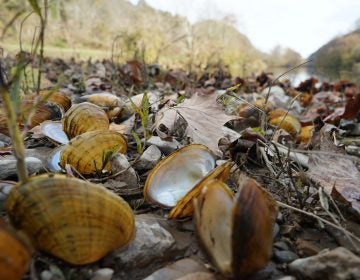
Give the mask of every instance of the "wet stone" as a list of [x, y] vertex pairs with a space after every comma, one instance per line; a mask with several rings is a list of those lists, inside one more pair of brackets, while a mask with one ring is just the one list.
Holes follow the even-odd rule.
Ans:
[[101, 268], [94, 272], [91, 278], [91, 280], [111, 280], [114, 273], [114, 270], [110, 268]]
[[151, 169], [158, 163], [161, 158], [162, 155], [161, 152], [157, 146], [153, 145], [152, 145], [148, 147], [141, 156], [139, 160], [135, 165], [135, 169], [136, 168], [140, 170], [147, 170]]
[[[0, 162], [0, 179], [4, 179], [17, 176], [17, 172], [16, 161], [15, 157], [11, 156], [7, 156], [9, 157], [4, 157]], [[39, 173], [43, 168], [43, 164], [41, 160], [37, 158], [33, 157], [26, 157], [25, 159], [26, 167], [28, 171], [29, 175], [36, 174], [34, 173]]]
[[171, 141], [167, 141], [163, 140], [158, 136], [152, 136], [147, 141], [148, 144], [157, 146], [160, 150], [160, 151], [166, 155], [167, 155], [182, 147], [182, 146], [178, 141], [174, 139]]
[[275, 258], [278, 262], [283, 263], [289, 263], [299, 258], [298, 255], [293, 252], [286, 250], [283, 251], [275, 250], [274, 255]]

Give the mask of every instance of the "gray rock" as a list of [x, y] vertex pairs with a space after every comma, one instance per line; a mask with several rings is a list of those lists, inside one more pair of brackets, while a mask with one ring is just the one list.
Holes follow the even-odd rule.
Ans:
[[168, 280], [177, 279], [191, 273], [200, 272], [206, 272], [207, 270], [203, 265], [196, 261], [192, 259], [188, 258], [184, 259], [182, 259], [164, 267], [156, 271], [149, 276], [144, 279], [145, 280]]
[[158, 136], [153, 136], [149, 139], [147, 140], [147, 144], [157, 146], [160, 150], [160, 151], [166, 155], [167, 155], [182, 147], [182, 146], [178, 141], [174, 139], [171, 141], [167, 141], [163, 140]]
[[278, 241], [274, 243], [273, 247], [279, 250], [285, 251], [290, 249], [288, 245], [284, 242], [282, 241]]
[[289, 263], [299, 258], [294, 252], [286, 250], [283, 251], [275, 250], [274, 255], [275, 258], [278, 262], [283, 263]]
[[0, 148], [3, 148], [7, 146], [7, 144], [5, 142], [1, 141], [0, 142]]
[[284, 276], [280, 278], [276, 279], [279, 280], [295, 280], [297, 279], [293, 276], [288, 275]]
[[175, 241], [172, 235], [166, 230], [155, 220], [146, 218], [146, 215], [140, 215], [136, 217], [136, 235], [134, 240], [130, 244], [126, 250], [117, 251], [113, 252], [111, 257], [116, 262], [116, 266], [122, 269], [126, 268], [127, 269], [135, 268], [138, 270], [139, 268], [147, 266], [151, 264], [165, 260], [170, 261], [169, 256], [176, 250]]
[[7, 146], [10, 145], [12, 141], [10, 137], [4, 134], [0, 133], [0, 141], [4, 143], [6, 147]]
[[[14, 156], [5, 156], [0, 162], [0, 179], [4, 179], [17, 176], [16, 160]], [[43, 164], [41, 160], [37, 158], [33, 157], [26, 157], [25, 160], [27, 170], [30, 175], [33, 174], [40, 172], [43, 168]]]
[[297, 278], [302, 279], [330, 279], [335, 280], [356, 279], [360, 279], [360, 258], [345, 248], [343, 247], [338, 247], [338, 248], [315, 255], [310, 257], [298, 259], [289, 264], [289, 268], [292, 273], [294, 273]]
[[6, 181], [4, 182], [0, 182], [0, 211], [3, 211], [4, 209], [4, 205], [7, 197], [9, 193], [14, 186], [14, 184], [10, 183], [6, 183]]
[[153, 145], [152, 145], [148, 147], [141, 156], [139, 160], [135, 165], [135, 168], [142, 170], [147, 170], [151, 169], [158, 163], [161, 158], [162, 155], [161, 152], [157, 146]]
[[130, 165], [125, 155], [121, 154], [117, 154], [111, 161], [112, 166], [111, 170], [113, 174], [123, 171], [123, 172], [114, 178], [115, 181], [124, 182], [130, 189], [133, 188], [137, 188], [138, 186], [138, 177], [136, 171]]
[[41, 272], [40, 275], [40, 279], [43, 280], [52, 280], [54, 276], [52, 272], [48, 270], [45, 270]]
[[110, 268], [101, 268], [94, 272], [91, 278], [91, 280], [111, 280], [114, 273], [114, 270]]

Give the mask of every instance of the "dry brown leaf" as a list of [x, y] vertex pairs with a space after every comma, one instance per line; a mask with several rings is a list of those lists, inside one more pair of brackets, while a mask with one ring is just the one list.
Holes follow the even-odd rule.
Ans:
[[331, 195], [336, 199], [342, 202], [347, 202], [360, 216], [360, 173], [352, 159], [339, 152], [339, 150], [329, 139], [329, 137], [324, 137], [320, 147], [323, 153], [319, 154], [315, 153], [309, 156], [309, 170], [307, 174], [310, 178], [324, 188], [325, 192]]
[[[159, 136], [162, 137], [168, 136], [174, 130], [174, 126], [180, 116], [186, 121], [187, 126], [185, 134], [193, 140], [193, 143], [198, 143], [206, 145], [217, 155], [221, 155], [221, 152], [218, 147], [218, 143], [219, 139], [223, 138], [224, 134], [222, 130], [222, 126], [229, 121], [240, 117], [226, 115], [217, 102], [217, 96], [214, 92], [213, 94], [205, 95], [195, 94], [189, 99], [187, 99], [182, 103], [174, 107], [168, 108], [158, 113], [158, 119], [156, 123], [156, 129]], [[169, 133], [164, 133], [165, 126]]]

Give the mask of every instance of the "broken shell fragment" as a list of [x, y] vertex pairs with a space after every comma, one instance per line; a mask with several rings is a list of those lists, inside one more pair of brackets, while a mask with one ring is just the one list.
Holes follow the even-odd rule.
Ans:
[[104, 130], [108, 130], [109, 126], [109, 121], [107, 116], [104, 110], [98, 106], [88, 102], [84, 102], [84, 103], [73, 105], [66, 113], [62, 121], [63, 129], [64, 131], [70, 139], [83, 133], [89, 131]]
[[216, 266], [225, 277], [231, 277], [235, 279], [245, 279], [266, 265], [270, 258], [272, 249], [273, 235], [273, 229], [275, 222], [277, 211], [276, 203], [269, 194], [258, 185], [256, 181], [245, 176], [241, 176], [239, 190], [234, 200], [227, 185], [218, 180], [213, 180], [206, 185], [202, 190], [200, 195], [194, 201], [195, 216], [197, 232], [200, 241], [204, 249]]
[[65, 147], [61, 153], [60, 164], [61, 168], [65, 168], [66, 164], [70, 165], [82, 174], [93, 174], [101, 172], [104, 170], [109, 171], [111, 167], [110, 165], [110, 161], [113, 155], [118, 152], [125, 153], [127, 149], [127, 143], [123, 135], [117, 132], [108, 130], [104, 131], [90, 131], [82, 134], [72, 139]]
[[215, 166], [215, 160], [210, 150], [206, 146], [199, 144], [191, 144], [174, 152], [159, 162], [152, 170], [148, 176], [144, 188], [144, 196], [149, 201], [164, 207], [174, 207], [178, 201], [210, 172]]
[[120, 197], [101, 186], [77, 179], [59, 175], [44, 175], [30, 178], [26, 183], [18, 185], [12, 189], [6, 203], [7, 212], [13, 225], [27, 234], [37, 249], [55, 256], [73, 265], [82, 265], [94, 262], [103, 257], [112, 250], [126, 246], [132, 240], [135, 230], [134, 215], [128, 204]]

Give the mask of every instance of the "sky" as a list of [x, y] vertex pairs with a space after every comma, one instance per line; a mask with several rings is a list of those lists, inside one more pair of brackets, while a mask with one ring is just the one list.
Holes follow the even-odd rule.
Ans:
[[[175, 14], [181, 15], [186, 17], [193, 23], [200, 20], [209, 18], [220, 19], [227, 15], [231, 15], [235, 19], [238, 30], [249, 38], [253, 45], [262, 51], [269, 52], [277, 45], [291, 48], [298, 52], [305, 58], [329, 41], [335, 37], [346, 33], [352, 30], [355, 26], [356, 19], [360, 19], [360, 0], [145, 0], [148, 4], [155, 8]], [[139, 0], [129, 0], [135, 4]]]

